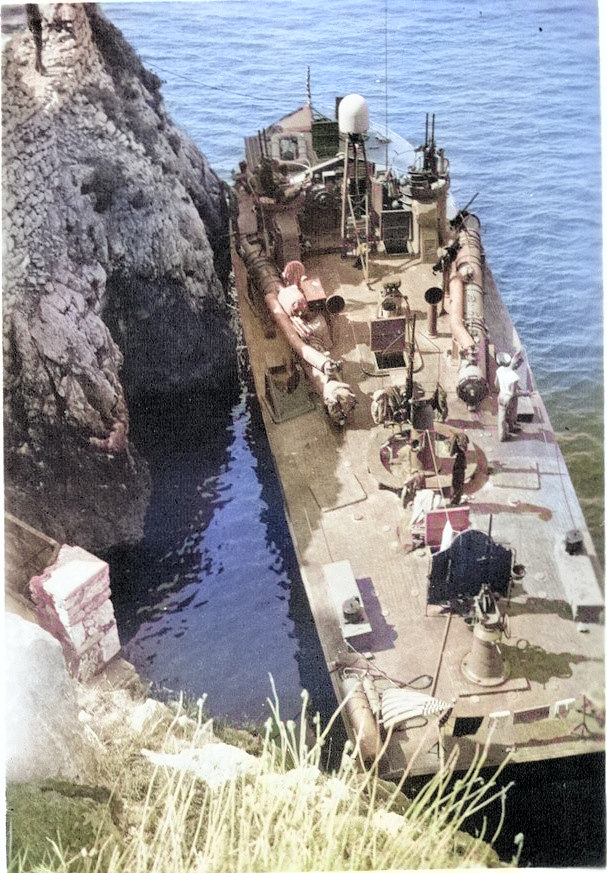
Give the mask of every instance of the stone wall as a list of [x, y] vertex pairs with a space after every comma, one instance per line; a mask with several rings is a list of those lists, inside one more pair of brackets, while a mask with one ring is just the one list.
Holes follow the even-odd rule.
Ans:
[[3, 296], [5, 463], [7, 509], [50, 536], [95, 550], [140, 538], [149, 494], [148, 468], [129, 443], [128, 397], [140, 392], [186, 390], [196, 385], [212, 390], [235, 385], [235, 345], [224, 288], [229, 270], [227, 211], [222, 183], [189, 138], [171, 122], [164, 109], [158, 79], [145, 68], [120, 34], [93, 4], [42, 5], [42, 71], [36, 70], [34, 40], [23, 19], [3, 51]]
[[63, 545], [60, 549], [56, 562], [30, 581], [30, 592], [37, 609], [38, 620], [41, 626], [60, 641], [70, 674], [83, 682], [92, 678], [121, 650], [111, 597], [108, 564], [78, 547]]

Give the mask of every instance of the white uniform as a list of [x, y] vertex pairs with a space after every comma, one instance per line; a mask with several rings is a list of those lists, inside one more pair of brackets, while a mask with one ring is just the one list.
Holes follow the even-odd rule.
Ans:
[[499, 390], [498, 401], [498, 433], [500, 442], [507, 440], [509, 433], [515, 429], [517, 422], [519, 378], [516, 372], [508, 366], [499, 366], [496, 373], [496, 386]]

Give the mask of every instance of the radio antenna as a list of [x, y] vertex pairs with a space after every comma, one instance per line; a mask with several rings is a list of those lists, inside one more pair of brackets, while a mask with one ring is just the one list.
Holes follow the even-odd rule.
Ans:
[[385, 24], [384, 22], [385, 38], [384, 52], [385, 54], [385, 141], [385, 157], [386, 173], [388, 172], [389, 164], [389, 145], [388, 122], [388, 0], [385, 0], [384, 6], [385, 16], [384, 14]]

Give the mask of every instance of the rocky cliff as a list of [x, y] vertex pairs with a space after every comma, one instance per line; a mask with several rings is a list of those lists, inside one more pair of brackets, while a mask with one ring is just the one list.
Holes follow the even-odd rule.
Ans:
[[160, 93], [160, 80], [146, 69], [118, 31], [93, 4], [56, 4], [30, 8], [29, 25], [23, 8], [3, 51], [3, 291], [5, 490], [7, 510], [61, 541], [74, 542], [92, 550], [140, 538], [149, 489], [147, 466], [129, 443], [128, 398], [140, 393], [235, 386], [235, 345], [225, 291], [229, 272], [228, 224], [224, 187], [194, 144], [167, 116]]

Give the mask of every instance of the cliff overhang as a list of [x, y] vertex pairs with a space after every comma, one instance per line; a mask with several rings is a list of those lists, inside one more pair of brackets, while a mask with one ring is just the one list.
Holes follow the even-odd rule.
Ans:
[[191, 139], [171, 121], [163, 105], [158, 77], [148, 71], [123, 37], [94, 4], [55, 4], [38, 7], [37, 20], [18, 18], [3, 51], [3, 293], [5, 496], [8, 510], [57, 539], [96, 549], [140, 538], [150, 489], [147, 465], [130, 443], [128, 399], [140, 393], [234, 388], [236, 383], [235, 342], [226, 290], [230, 268], [226, 188]]

